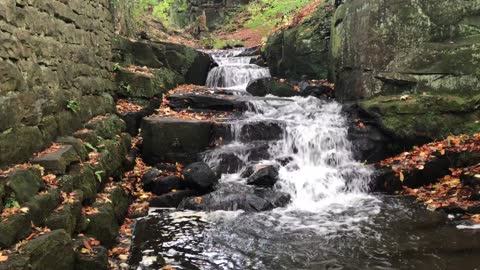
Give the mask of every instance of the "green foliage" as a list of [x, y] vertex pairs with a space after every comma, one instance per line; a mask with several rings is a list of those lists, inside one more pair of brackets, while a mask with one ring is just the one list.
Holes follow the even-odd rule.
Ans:
[[113, 67], [113, 71], [117, 71], [120, 70], [121, 67], [119, 63], [114, 63]]
[[95, 175], [98, 181], [101, 182], [102, 182], [102, 174], [106, 173], [103, 171], [95, 171]]
[[171, 23], [171, 13], [174, 8], [174, 12], [181, 12], [185, 11], [188, 7], [187, 1], [183, 0], [136, 0], [134, 8], [133, 15], [136, 21], [140, 21], [146, 16], [150, 15], [154, 18], [162, 22], [165, 26], [169, 26]]
[[8, 208], [20, 207], [20, 205], [16, 198], [14, 194], [12, 194], [12, 196], [11, 194], [7, 200], [6, 199], [5, 208], [9, 209]]
[[89, 149], [94, 152], [98, 152], [97, 148], [96, 148], [91, 144], [87, 142], [85, 142], [84, 145]]
[[71, 100], [67, 101], [67, 108], [73, 112], [76, 113], [78, 113], [80, 109], [80, 105], [78, 101], [74, 100]]
[[248, 5], [247, 10], [251, 15], [251, 18], [245, 23], [245, 27], [254, 28], [267, 26], [268, 27], [273, 27], [285, 22], [287, 22], [294, 13], [294, 12], [303, 7], [311, 1], [309, 0], [258, 0]]

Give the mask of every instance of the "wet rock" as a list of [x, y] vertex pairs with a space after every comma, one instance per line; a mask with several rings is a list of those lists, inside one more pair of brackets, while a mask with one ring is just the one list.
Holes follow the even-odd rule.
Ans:
[[201, 194], [197, 191], [191, 190], [181, 190], [177, 191], [164, 194], [163, 195], [154, 197], [150, 200], [149, 205], [150, 207], [167, 208], [177, 208], [182, 201], [187, 198], [197, 196]]
[[215, 168], [216, 174], [220, 175], [223, 173], [234, 173], [238, 171], [244, 165], [244, 161], [236, 155], [233, 153], [223, 153], [219, 154], [218, 159], [220, 160], [218, 164]]
[[7, 179], [2, 181], [6, 181], [6, 187], [10, 189], [15, 194], [15, 198], [21, 203], [30, 200], [43, 186], [43, 182], [41, 178], [41, 174], [39, 170], [34, 168], [27, 169], [16, 169], [8, 175]]
[[480, 174], [477, 174], [473, 172], [464, 172], [460, 175], [460, 179], [463, 185], [467, 185], [476, 188], [474, 187], [478, 187], [480, 184]]
[[184, 109], [189, 108], [205, 110], [232, 111], [236, 110], [241, 111], [245, 110], [247, 107], [248, 100], [238, 96], [221, 95], [205, 93], [189, 92], [184, 93], [180, 92], [168, 96], [169, 104], [170, 107], [176, 109]]
[[154, 180], [153, 184], [152, 193], [156, 195], [162, 195], [170, 192], [173, 190], [181, 190], [185, 189], [185, 181], [182, 179], [176, 176], [168, 176], [164, 177], [160, 177]]
[[85, 237], [81, 237], [75, 241], [74, 245], [75, 257], [75, 270], [107, 270], [108, 268], [108, 251], [105, 247], [101, 246], [96, 246], [92, 247], [92, 250], [90, 254], [85, 254], [80, 251], [84, 246], [83, 241], [85, 240], [89, 241], [89, 239]]
[[237, 55], [237, 57], [241, 57], [254, 56], [260, 55], [261, 51], [261, 46], [255, 46], [253, 47], [245, 48], [241, 53]]
[[386, 192], [392, 194], [397, 191], [402, 190], [402, 183], [399, 179], [395, 177], [395, 174], [391, 168], [377, 168], [372, 176], [372, 181], [370, 184], [370, 192]]
[[241, 140], [247, 142], [254, 141], [258, 141], [267, 140], [265, 141], [273, 140], [277, 140], [283, 137], [283, 126], [280, 122], [270, 121], [267, 122], [263, 121], [261, 122], [251, 122], [245, 125], [241, 129]]
[[185, 181], [186, 186], [192, 189], [197, 190], [203, 192], [207, 192], [212, 190], [213, 186], [218, 183], [219, 178], [211, 168], [206, 164], [202, 162], [197, 162], [192, 164], [191, 164], [184, 168], [183, 173]]
[[317, 85], [310, 85], [304, 88], [301, 92], [301, 96], [305, 97], [312, 96], [321, 99], [330, 99], [334, 98], [334, 93], [333, 89], [325, 85], [319, 84]]
[[8, 248], [14, 244], [28, 236], [31, 232], [31, 219], [29, 214], [14, 214], [5, 219], [0, 222], [0, 248]]
[[216, 211], [221, 210], [230, 211], [243, 210], [249, 212], [267, 211], [277, 207], [282, 207], [290, 202], [290, 198], [289, 194], [284, 193], [270, 189], [260, 189], [239, 184], [224, 184], [213, 192], [201, 197], [190, 198], [183, 200], [179, 207], [181, 209], [186, 209], [204, 211]]
[[61, 175], [65, 174], [69, 166], [73, 163], [82, 161], [78, 155], [77, 152], [73, 146], [69, 145], [66, 145], [61, 147], [61, 148], [54, 152], [45, 154], [41, 156], [34, 158], [32, 161], [33, 164], [37, 164], [43, 167], [47, 173], [57, 174], [61, 174]]
[[173, 119], [155, 118], [146, 118], [142, 121], [143, 153], [144, 160], [149, 163], [154, 164], [160, 162], [180, 162], [187, 163], [197, 161], [197, 155], [207, 149], [210, 144], [212, 127], [210, 121], [198, 121], [179, 119]]
[[276, 166], [272, 165], [257, 165], [255, 168], [254, 172], [249, 176], [247, 180], [247, 184], [252, 185], [254, 185], [264, 187], [272, 187], [278, 180], [278, 169]]
[[300, 95], [300, 93], [296, 91], [293, 86], [285, 82], [281, 82], [274, 78], [262, 78], [251, 81], [247, 86], [246, 91], [254, 96], [263, 97], [267, 95], [273, 95], [279, 97], [291, 97]]
[[142, 186], [142, 187], [145, 191], [149, 192], [153, 189], [154, 183], [154, 182], [157, 178], [161, 176], [161, 172], [159, 170], [153, 169], [148, 171], [142, 176], [141, 180]]

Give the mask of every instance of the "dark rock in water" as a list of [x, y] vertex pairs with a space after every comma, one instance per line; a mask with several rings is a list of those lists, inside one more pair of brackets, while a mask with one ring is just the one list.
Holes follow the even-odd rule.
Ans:
[[273, 165], [257, 165], [254, 172], [251, 174], [247, 180], [248, 185], [254, 185], [264, 187], [271, 187], [277, 182], [278, 178], [278, 168]]
[[377, 168], [372, 176], [372, 181], [370, 185], [370, 192], [386, 192], [391, 194], [402, 189], [402, 183], [399, 179], [395, 177], [395, 174], [391, 168]]
[[196, 162], [184, 168], [183, 172], [185, 183], [189, 188], [200, 191], [205, 192], [212, 190], [213, 186], [218, 183], [219, 178], [211, 168], [206, 164], [202, 162]]
[[254, 64], [259, 66], [262, 67], [267, 67], [267, 65], [265, 61], [261, 56], [256, 56], [258, 57], [253, 57], [250, 62], [250, 64]]
[[394, 153], [394, 150], [389, 148], [392, 140], [387, 134], [385, 134], [377, 122], [376, 119], [367, 113], [356, 104], [350, 103], [343, 106], [343, 111], [347, 116], [347, 118], [353, 120], [349, 123], [348, 138], [351, 142], [353, 147], [353, 154], [355, 159], [361, 161], [366, 161], [370, 163], [379, 161]]
[[158, 170], [153, 169], [148, 171], [142, 176], [141, 180], [143, 189], [148, 192], [152, 191], [154, 184], [154, 182], [161, 174], [162, 173]]
[[224, 184], [212, 193], [200, 197], [184, 199], [179, 206], [180, 209], [186, 209], [204, 211], [214, 211], [221, 210], [230, 211], [243, 210], [249, 212], [267, 211], [277, 207], [282, 207], [290, 202], [290, 195], [288, 194], [270, 189], [257, 188], [240, 184], [228, 183], [230, 184]]
[[282, 97], [288, 97], [299, 96], [300, 92], [295, 91], [293, 86], [284, 82], [281, 82], [274, 78], [262, 78], [251, 81], [247, 86], [246, 91], [254, 96], [262, 97], [270, 94], [275, 96]]
[[164, 177], [161, 177], [154, 180], [153, 183], [152, 193], [156, 195], [162, 195], [170, 192], [173, 190], [180, 190], [185, 189], [185, 181], [180, 178], [176, 176], [168, 176]]
[[238, 156], [233, 153], [221, 153], [218, 157], [220, 161], [219, 162], [215, 169], [217, 173], [217, 174], [228, 173], [234, 173], [238, 171], [244, 164], [244, 161], [238, 157]]
[[205, 150], [209, 147], [211, 140], [212, 124], [208, 121], [199, 121], [179, 119], [152, 118], [144, 118], [142, 122], [143, 152], [143, 157], [146, 162], [153, 164], [160, 162], [180, 162], [187, 163], [197, 161], [197, 155]]
[[281, 166], [285, 166], [289, 164], [289, 163], [293, 161], [293, 158], [291, 157], [280, 157], [282, 158], [278, 158], [274, 160], [279, 163]]
[[252, 122], [245, 125], [241, 128], [241, 137], [242, 141], [251, 142], [249, 141], [273, 140], [277, 140], [283, 137], [283, 128], [281, 123], [277, 122], [270, 121], [268, 122]]
[[318, 85], [310, 85], [306, 87], [305, 88], [305, 89], [301, 91], [301, 95], [305, 97], [310, 96], [311, 96], [322, 99], [329, 99], [334, 98], [334, 93], [333, 89], [325, 85], [320, 84]]
[[174, 208], [178, 207], [181, 202], [185, 199], [189, 197], [192, 197], [200, 195], [199, 192], [192, 190], [179, 190], [181, 191], [172, 192], [159, 196], [153, 197], [149, 202], [149, 206], [151, 207], [166, 208]]
[[184, 93], [180, 92], [168, 96], [169, 104], [170, 107], [176, 109], [184, 109], [189, 108], [207, 110], [230, 111], [238, 110], [239, 111], [244, 111], [247, 107], [248, 100], [245, 99], [239, 96], [224, 95], [207, 93], [200, 93], [196, 91]]

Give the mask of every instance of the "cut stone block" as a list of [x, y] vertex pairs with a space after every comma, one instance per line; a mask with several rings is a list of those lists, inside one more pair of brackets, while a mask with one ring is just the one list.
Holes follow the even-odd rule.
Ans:
[[68, 166], [75, 162], [79, 162], [80, 158], [77, 153], [74, 147], [70, 145], [66, 145], [54, 152], [45, 154], [41, 156], [37, 157], [32, 160], [32, 163], [40, 165], [46, 169], [44, 170], [48, 173], [64, 175], [66, 173]]

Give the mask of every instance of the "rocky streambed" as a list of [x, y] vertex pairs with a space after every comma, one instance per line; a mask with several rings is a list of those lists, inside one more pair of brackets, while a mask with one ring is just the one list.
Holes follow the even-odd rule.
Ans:
[[[459, 225], [452, 217], [440, 212], [431, 212], [407, 198], [375, 193], [385, 189], [385, 178], [374, 177], [374, 168], [357, 160], [380, 160], [385, 153], [381, 153], [382, 145], [389, 139], [366, 119], [358, 120], [361, 111], [354, 107], [342, 105], [332, 100], [328, 90], [319, 86], [305, 93], [305, 88], [291, 87], [269, 78], [261, 67], [253, 67], [241, 49], [213, 54], [219, 67], [210, 74], [209, 87], [179, 91], [168, 95], [166, 105], [176, 113], [161, 112], [142, 120], [143, 158], [156, 167], [142, 178], [144, 188], [158, 195], [151, 200], [149, 215], [136, 221], [129, 264], [136, 269], [160, 269], [165, 266], [181, 269], [450, 269], [457, 268], [474, 269], [480, 262], [475, 254], [480, 246], [474, 227]], [[190, 165], [184, 168], [184, 178], [162, 176], [163, 162], [179, 161]], [[256, 89], [270, 89], [259, 94]]]

